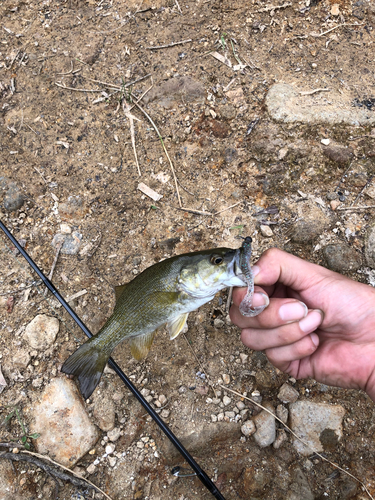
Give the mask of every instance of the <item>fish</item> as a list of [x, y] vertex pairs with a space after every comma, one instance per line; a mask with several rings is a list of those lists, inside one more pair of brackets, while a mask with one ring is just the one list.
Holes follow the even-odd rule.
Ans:
[[139, 361], [146, 357], [151, 347], [157, 330], [165, 324], [171, 340], [177, 337], [186, 324], [189, 313], [197, 309], [214, 298], [219, 291], [228, 287], [249, 285], [245, 300], [251, 305], [253, 285], [251, 269], [249, 262], [251, 254], [251, 238], [247, 237], [240, 249], [218, 248], [177, 255], [161, 261], [147, 268], [128, 283], [115, 288], [116, 300], [114, 311], [99, 332], [84, 343], [65, 361], [61, 369], [63, 373], [75, 376], [78, 380], [81, 392], [85, 400], [89, 398], [98, 384], [106, 364], [112, 352], [118, 344], [127, 339], [129, 343], [132, 356]]

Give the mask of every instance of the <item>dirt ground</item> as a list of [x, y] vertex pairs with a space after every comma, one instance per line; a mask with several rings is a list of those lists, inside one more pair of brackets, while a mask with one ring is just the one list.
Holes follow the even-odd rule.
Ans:
[[[22, 1], [6, 0], [0, 3], [0, 144], [0, 217], [47, 275], [50, 271], [57, 251], [51, 242], [63, 224], [78, 235], [79, 253], [59, 255], [52, 279], [64, 298], [84, 290], [71, 304], [92, 331], [97, 332], [114, 307], [113, 285], [123, 284], [153, 263], [175, 254], [218, 246], [240, 247], [239, 235], [253, 235], [255, 260], [268, 247], [277, 246], [319, 264], [327, 265], [320, 249], [328, 242], [348, 241], [363, 263], [366, 235], [374, 216], [373, 210], [347, 212], [332, 210], [328, 195], [339, 191], [341, 205], [373, 205], [372, 196], [364, 194], [375, 172], [375, 129], [337, 124], [286, 124], [271, 121], [264, 100], [272, 84], [285, 81], [303, 91], [332, 89], [354, 104], [375, 113], [375, 7], [369, 2], [309, 0], [271, 3], [259, 1], [178, 0]], [[193, 454], [227, 499], [359, 498], [368, 498], [358, 484], [319, 459], [300, 456], [288, 440], [280, 449], [262, 448], [233, 434], [205, 447], [205, 429], [210, 428], [214, 394], [202, 372], [215, 383], [228, 373], [231, 388], [241, 392], [259, 391], [264, 401], [278, 405], [277, 392], [288, 376], [274, 369], [263, 354], [250, 351], [241, 344], [239, 330], [227, 321], [227, 291], [189, 317], [189, 332], [171, 342], [165, 333], [158, 336], [146, 361], [139, 364], [132, 360], [126, 342], [117, 347], [113, 358], [138, 386], [168, 399], [166, 420], [177, 436], [201, 428], [202, 441]], [[8, 386], [0, 396], [2, 417], [15, 405], [22, 410], [34, 400], [85, 336], [53, 301], [46, 302], [34, 286], [21, 295], [16, 291], [36, 278], [1, 234], [0, 319], [1, 323], [0, 362]], [[169, 473], [173, 466], [185, 464], [168, 450], [157, 428], [113, 373], [106, 373], [100, 391], [115, 405], [116, 425], [136, 427], [116, 446], [126, 457], [113, 468], [104, 459], [89, 478], [114, 499], [212, 499], [197, 478], [177, 479]], [[375, 496], [374, 405], [364, 393], [323, 387], [310, 379], [293, 383], [303, 399], [340, 404], [346, 409], [343, 440], [325, 450], [330, 459], [364, 482]], [[21, 345], [23, 328], [41, 311], [63, 320], [54, 348], [44, 353], [31, 353], [31, 368], [20, 375], [11, 362]], [[40, 471], [14, 463], [19, 499], [47, 498], [54, 494], [54, 483]], [[293, 237], [294, 224], [304, 216], [314, 218], [320, 201], [325, 202], [324, 221], [316, 233], [306, 238]], [[348, 149], [353, 163], [333, 157], [323, 150], [322, 138]], [[12, 181], [24, 197], [22, 207], [9, 211], [4, 200]], [[66, 483], [60, 486], [59, 498], [93, 498], [93, 494]], [[99, 439], [94, 456], [86, 454], [77, 465], [82, 472], [104, 453], [105, 441]], [[16, 418], [6, 430], [0, 429], [0, 440], [18, 439], [23, 433]], [[135, 443], [144, 436], [153, 439], [159, 454], [140, 453]], [[158, 128], [174, 167], [181, 204], [170, 164], [148, 115]], [[163, 197], [155, 201], [137, 189], [141, 181]], [[129, 113], [133, 123], [140, 176], [134, 158]], [[350, 277], [366, 282], [366, 266], [361, 274], [342, 268]], [[304, 496], [298, 473], [302, 470], [310, 493]], [[260, 225], [271, 227], [270, 238], [260, 233]], [[321, 92], [318, 98], [329, 106], [329, 92]], [[300, 198], [313, 196], [303, 210]], [[230, 65], [212, 56], [212, 51], [221, 55]], [[239, 354], [250, 355], [244, 365]], [[140, 108], [130, 106], [139, 98]], [[124, 397], [112, 399], [120, 391]]]

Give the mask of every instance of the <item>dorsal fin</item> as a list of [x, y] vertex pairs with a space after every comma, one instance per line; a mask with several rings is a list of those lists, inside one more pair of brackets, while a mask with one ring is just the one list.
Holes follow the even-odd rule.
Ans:
[[115, 292], [115, 296], [116, 302], [116, 304], [120, 296], [124, 290], [127, 286], [129, 284], [122, 284], [124, 285], [116, 286], [114, 288]]
[[181, 314], [183, 315], [178, 316], [169, 322], [167, 324], [167, 329], [170, 336], [170, 340], [172, 340], [176, 338], [183, 329], [185, 327], [188, 316], [188, 313]]
[[132, 356], [138, 361], [144, 359], [147, 355], [151, 347], [156, 331], [157, 330], [153, 331], [153, 332], [137, 336], [130, 339], [129, 340], [131, 351]]

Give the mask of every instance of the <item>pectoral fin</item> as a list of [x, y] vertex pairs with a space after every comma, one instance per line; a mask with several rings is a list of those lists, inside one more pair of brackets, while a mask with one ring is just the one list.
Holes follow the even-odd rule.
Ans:
[[132, 356], [138, 361], [144, 359], [147, 355], [151, 347], [156, 331], [153, 332], [137, 336], [130, 339], [129, 342]]
[[183, 329], [185, 327], [188, 316], [188, 312], [183, 314], [175, 318], [171, 321], [167, 323], [167, 329], [170, 335], [170, 340], [172, 340], [176, 338]]

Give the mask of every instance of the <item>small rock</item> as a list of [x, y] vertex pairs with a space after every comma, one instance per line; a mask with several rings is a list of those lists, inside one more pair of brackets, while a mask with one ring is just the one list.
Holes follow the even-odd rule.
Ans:
[[323, 154], [329, 158], [332, 161], [340, 165], [344, 165], [348, 163], [353, 157], [353, 148], [348, 148], [341, 146], [335, 146], [333, 145], [328, 147], [323, 148]]
[[110, 466], [110, 467], [114, 467], [115, 466], [117, 462], [117, 458], [115, 457], [110, 456], [109, 458], [108, 456], [108, 462]]
[[110, 441], [114, 442], [118, 440], [121, 434], [121, 429], [117, 427], [116, 427], [111, 430], [107, 432], [107, 435]]
[[228, 406], [231, 402], [231, 398], [227, 397], [229, 396], [224, 396], [223, 398], [223, 402], [224, 406]]
[[112, 443], [108, 444], [105, 448], [105, 453], [108, 455], [112, 454], [115, 450], [115, 445]]
[[335, 211], [340, 204], [340, 201], [338, 200], [332, 200], [331, 202], [330, 200], [330, 205], [332, 210]]
[[280, 404], [279, 404], [276, 409], [276, 414], [279, 419], [284, 423], [286, 424], [288, 419], [288, 409], [282, 405]]
[[338, 196], [339, 195], [335, 192], [332, 192], [327, 194], [327, 198], [329, 201], [333, 200], [337, 200]]
[[55, 249], [62, 244], [60, 251], [63, 254], [70, 255], [74, 255], [78, 253], [81, 243], [82, 238], [82, 234], [76, 231], [71, 234], [65, 234], [59, 233], [55, 235], [53, 239], [51, 244]]
[[218, 418], [217, 420], [217, 415], [213, 414], [211, 414], [211, 421], [213, 422], [217, 422]]
[[298, 391], [288, 384], [284, 383], [281, 387], [277, 397], [278, 397], [278, 399], [284, 403], [291, 403], [297, 401], [299, 395]]
[[250, 436], [256, 432], [256, 427], [253, 421], [252, 420], [248, 420], [241, 426], [241, 430], [242, 434], [246, 437], [248, 437]]
[[164, 418], [168, 418], [170, 414], [170, 411], [166, 409], [163, 409], [161, 412], [161, 417]]
[[239, 358], [240, 356], [241, 363], [244, 364], [247, 362], [249, 356], [247, 354], [241, 353], [240, 352]]
[[314, 451], [322, 452], [324, 450], [321, 438], [323, 431], [329, 429], [337, 441], [341, 439], [342, 435], [342, 422], [345, 410], [341, 405], [332, 405], [321, 403], [314, 403], [307, 401], [298, 401], [289, 405], [290, 419], [290, 427], [301, 439], [310, 445], [307, 447], [294, 437], [293, 445], [297, 451], [305, 456], [309, 455]]
[[65, 223], [61, 223], [63, 224], [60, 224], [60, 230], [62, 234], [71, 234], [72, 231], [69, 225]]
[[341, 13], [340, 12], [339, 4], [336, 3], [331, 6], [331, 15], [336, 16], [337, 16]]
[[321, 142], [322, 144], [328, 146], [330, 143], [330, 139], [326, 138], [324, 139], [322, 139]]
[[236, 415], [235, 412], [231, 411], [226, 411], [228, 412], [224, 412], [224, 419], [227, 420], [232, 420], [234, 419]]
[[263, 236], [267, 238], [269, 238], [273, 237], [273, 232], [270, 226], [261, 224], [260, 227], [260, 231]]
[[24, 336], [29, 345], [34, 349], [41, 350], [45, 350], [52, 346], [56, 338], [57, 334], [59, 330], [59, 321], [57, 318], [43, 314], [39, 314], [26, 326]]
[[14, 355], [12, 360], [13, 366], [21, 370], [27, 368], [27, 367], [30, 362], [31, 357], [27, 351], [21, 349], [16, 351]]
[[214, 323], [214, 327], [218, 329], [222, 328], [224, 325], [225, 324], [224, 321], [219, 318], [215, 318]]
[[19, 189], [15, 183], [10, 183], [9, 188], [6, 193], [4, 197], [3, 204], [4, 208], [9, 211], [15, 211], [21, 208], [24, 202], [24, 197]]
[[236, 408], [237, 406], [238, 410], [243, 410], [245, 408], [245, 404], [241, 401], [240, 401], [236, 403]]
[[[264, 410], [253, 418], [257, 430], [254, 434], [254, 439], [259, 447], [265, 447], [270, 445], [274, 442], [276, 435], [276, 431], [275, 418], [271, 414]], [[274, 409], [271, 403], [264, 403], [264, 407], [274, 413]]]
[[90, 464], [87, 468], [86, 471], [87, 471], [89, 475], [94, 474], [96, 472], [97, 468], [94, 464]]
[[93, 414], [95, 421], [99, 428], [105, 432], [111, 431], [115, 426], [115, 407], [113, 401], [107, 393], [100, 391], [100, 395], [96, 390], [93, 394]]
[[167, 399], [165, 395], [160, 395], [158, 399], [162, 406], [163, 406], [167, 403]]
[[278, 429], [277, 432], [277, 436], [273, 444], [273, 446], [275, 449], [279, 449], [286, 440], [287, 442], [287, 435], [284, 429]]
[[94, 446], [99, 437], [98, 430], [91, 422], [82, 403], [82, 399], [74, 382], [65, 378], [54, 378], [46, 387], [38, 403], [34, 404], [30, 409], [31, 422], [30, 427], [30, 433], [39, 433], [40, 435], [34, 442], [36, 448], [39, 453], [48, 455], [58, 462], [68, 467], [72, 466]]
[[223, 383], [226, 385], [228, 385], [230, 382], [230, 375], [226, 374], [222, 374]]
[[355, 250], [345, 244], [338, 243], [336, 244], [328, 245], [322, 249], [323, 256], [326, 261], [328, 268], [338, 272], [348, 271], [352, 270], [356, 270], [361, 267], [362, 263], [362, 259], [360, 254]]

